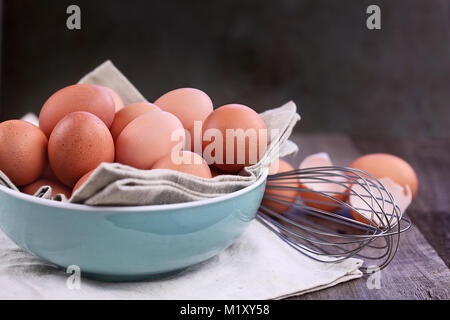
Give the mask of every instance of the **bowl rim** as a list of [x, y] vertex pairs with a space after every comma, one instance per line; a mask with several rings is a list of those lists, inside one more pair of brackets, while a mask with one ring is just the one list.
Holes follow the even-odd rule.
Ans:
[[154, 211], [162, 211], [180, 209], [191, 208], [215, 203], [228, 200], [251, 191], [261, 185], [266, 179], [268, 175], [268, 168], [265, 168], [260, 177], [252, 184], [242, 189], [223, 195], [217, 197], [193, 201], [180, 203], [157, 205], [129, 206], [90, 206], [90, 205], [62, 202], [40, 198], [17, 191], [0, 185], [0, 191], [20, 200], [45, 206], [79, 211], [102, 212], [106, 211], [119, 212], [131, 212]]

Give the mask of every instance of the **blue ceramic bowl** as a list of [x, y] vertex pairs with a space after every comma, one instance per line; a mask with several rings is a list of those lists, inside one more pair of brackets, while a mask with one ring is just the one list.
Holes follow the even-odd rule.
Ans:
[[241, 235], [248, 224], [255, 216], [263, 196], [267, 171], [252, 185], [236, 192], [211, 199], [178, 204], [124, 207], [97, 207], [59, 202], [37, 198], [0, 186], [0, 227], [16, 244], [33, 254], [64, 269], [71, 265], [79, 266], [82, 275], [98, 279], [112, 281], [129, 281], [164, 277], [180, 271], [190, 266], [209, 259], [226, 248]]

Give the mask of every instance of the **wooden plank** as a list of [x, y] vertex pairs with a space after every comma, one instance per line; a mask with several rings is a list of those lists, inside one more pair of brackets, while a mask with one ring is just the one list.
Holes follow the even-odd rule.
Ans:
[[[413, 225], [412, 229], [402, 235], [398, 252], [391, 264], [380, 272], [380, 289], [369, 289], [367, 285], [368, 277], [363, 278], [338, 285], [328, 289], [292, 298], [293, 299], [414, 299], [450, 299], [450, 270], [432, 247], [425, 239], [418, 229]], [[296, 155], [285, 159], [297, 166], [304, 157], [312, 153], [324, 151], [328, 152], [335, 164], [346, 165], [361, 153], [351, 139], [343, 135], [303, 134], [295, 135], [292, 139], [300, 146], [300, 152]]]

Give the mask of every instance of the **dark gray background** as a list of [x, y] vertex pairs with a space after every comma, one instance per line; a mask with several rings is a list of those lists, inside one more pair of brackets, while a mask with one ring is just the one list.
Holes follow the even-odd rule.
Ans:
[[[0, 120], [19, 117], [28, 110], [38, 112], [47, 97], [57, 89], [75, 82], [83, 75], [106, 59], [111, 59], [150, 101], [172, 88], [187, 86], [199, 87], [210, 95], [216, 106], [232, 102], [247, 104], [259, 111], [278, 106], [292, 98], [299, 106], [303, 119], [296, 129], [300, 132], [340, 132], [355, 135], [446, 138], [450, 137], [450, 58], [449, 27], [450, 1], [440, 0], [351, 1], [347, 0], [211, 1], [41, 1], [4, 0], [2, 14], [2, 63]], [[366, 9], [369, 4], [378, 4], [382, 10], [382, 31], [369, 31], [366, 27]], [[70, 31], [65, 27], [68, 4], [79, 4], [82, 12], [82, 31]]]

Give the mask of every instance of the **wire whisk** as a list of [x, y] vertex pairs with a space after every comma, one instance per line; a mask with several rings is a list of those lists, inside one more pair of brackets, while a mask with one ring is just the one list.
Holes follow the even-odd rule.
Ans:
[[377, 261], [376, 265], [364, 266], [359, 269], [365, 273], [371, 273], [376, 269], [382, 270], [391, 262], [397, 252], [401, 233], [407, 231], [411, 226], [410, 220], [403, 216], [402, 208], [391, 193], [380, 180], [367, 173], [357, 169], [335, 166], [325, 166], [305, 169], [297, 169], [268, 176], [264, 197], [257, 216], [258, 220], [296, 250], [314, 260], [329, 263], [335, 263], [353, 257]]

